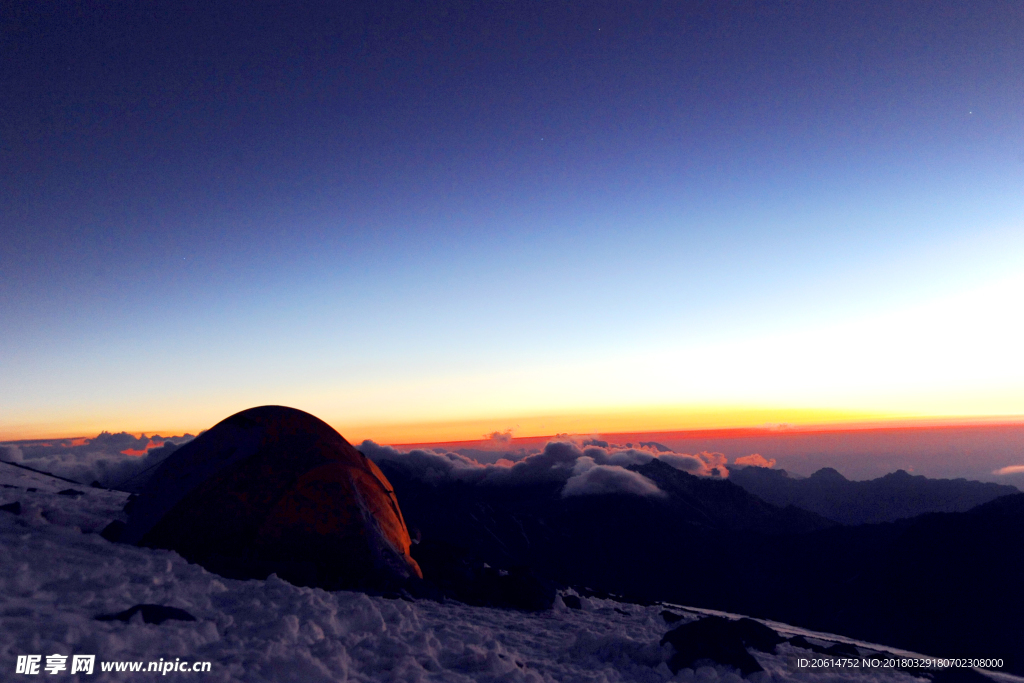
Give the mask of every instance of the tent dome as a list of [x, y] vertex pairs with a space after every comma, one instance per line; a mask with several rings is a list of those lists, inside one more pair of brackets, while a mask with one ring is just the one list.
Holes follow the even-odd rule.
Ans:
[[170, 549], [216, 573], [233, 578], [264, 578], [272, 572], [294, 583], [332, 589], [396, 589], [413, 577], [423, 578], [420, 569], [409, 553], [410, 537], [392, 487], [380, 469], [326, 423], [303, 411], [281, 406], [261, 406], [234, 414], [173, 453], [160, 465], [134, 505], [121, 541], [145, 546]]

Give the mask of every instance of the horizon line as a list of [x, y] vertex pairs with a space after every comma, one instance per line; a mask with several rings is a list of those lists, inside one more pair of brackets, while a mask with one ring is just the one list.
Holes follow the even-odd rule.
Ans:
[[[541, 441], [563, 438], [628, 436], [685, 435], [695, 438], [706, 437], [731, 438], [742, 436], [798, 434], [803, 433], [828, 433], [967, 428], [982, 427], [1024, 427], [1024, 415], [1007, 416], [981, 416], [938, 418], [898, 418], [869, 420], [853, 422], [795, 423], [774, 423], [737, 427], [711, 427], [668, 429], [578, 432], [571, 432], [517, 437], [510, 433], [509, 442]], [[415, 446], [477, 444], [490, 442], [499, 443], [493, 436], [483, 435], [477, 439], [462, 439], [427, 441], [390, 442], [383, 445], [400, 446]]]
[[[809, 433], [828, 433], [990, 427], [1024, 427], [1024, 415], [996, 415], [988, 416], [907, 417], [881, 418], [862, 420], [813, 422], [773, 422], [741, 426], [725, 426], [637, 429], [573, 431], [516, 436], [513, 429], [482, 434], [477, 438], [464, 438], [421, 440], [412, 439], [380, 440], [368, 437], [351, 441], [354, 445], [368, 439], [385, 445], [398, 446], [417, 446], [497, 443], [504, 443], [493, 436], [508, 434], [508, 442], [533, 442], [566, 438], [583, 438], [624, 436], [685, 435], [691, 438], [736, 438], [744, 436], [764, 436]], [[193, 432], [197, 435], [206, 430], [186, 430], [177, 435], [176, 430], [111, 431], [102, 430], [94, 435], [52, 436], [1, 440], [2, 445], [20, 445], [53, 441], [67, 441], [92, 440], [104, 432], [112, 434], [126, 433], [139, 439], [145, 436], [150, 439], [163, 433], [169, 434], [165, 438], [177, 438]], [[489, 419], [472, 422], [494, 422]], [[446, 424], [467, 424], [453, 421]], [[388, 425], [393, 429], [401, 425]], [[364, 428], [357, 432], [369, 431]]]

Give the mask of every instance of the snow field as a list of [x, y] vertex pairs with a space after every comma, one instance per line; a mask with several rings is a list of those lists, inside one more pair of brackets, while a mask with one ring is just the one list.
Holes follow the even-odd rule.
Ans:
[[[728, 667], [706, 666], [672, 675], [667, 666], [672, 648], [657, 643], [670, 628], [660, 616], [661, 606], [646, 607], [581, 597], [582, 610], [572, 610], [557, 601], [555, 609], [538, 614], [426, 601], [408, 602], [355, 593], [296, 587], [272, 575], [267, 581], [236, 581], [216, 576], [168, 551], [132, 547], [106, 541], [97, 533], [120, 513], [127, 494], [81, 487], [81, 496], [58, 495], [71, 484], [0, 465], [0, 505], [20, 501], [22, 514], [0, 512], [0, 680], [115, 681], [167, 679], [178, 680], [277, 682], [360, 681], [644, 682], [739, 683], [740, 677]], [[752, 676], [753, 681], [914, 681], [907, 673], [835, 669], [825, 673], [794, 669], [791, 662], [810, 653], [784, 643], [775, 655], [753, 654], [767, 671]], [[97, 654], [95, 674], [20, 676], [14, 674], [17, 655]], [[100, 661], [212, 661], [211, 673], [131, 673], [101, 672]], [[197, 617], [195, 622], [169, 620], [159, 625], [144, 623], [139, 613], [127, 623], [95, 621], [95, 615], [116, 613], [143, 602], [178, 607]]]

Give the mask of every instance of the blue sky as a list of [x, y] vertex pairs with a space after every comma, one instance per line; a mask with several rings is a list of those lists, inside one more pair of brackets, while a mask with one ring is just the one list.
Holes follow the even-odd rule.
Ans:
[[[3, 77], [0, 325], [0, 433], [4, 438], [91, 433], [103, 429], [194, 431], [261, 402], [294, 405], [366, 437], [400, 433], [394, 425], [475, 421], [503, 430], [536, 415], [592, 415], [657, 413], [684, 428], [691, 414], [751, 409], [821, 411], [834, 416], [1023, 414], [1024, 382], [1012, 344], [1024, 270], [1024, 12], [1014, 3], [841, 3], [517, 4], [381, 3], [242, 11], [174, 3], [156, 9], [76, 6], [6, 9], [3, 38], [10, 63]], [[808, 361], [807, 339], [836, 353]], [[857, 347], [835, 340], [873, 329]], [[916, 348], [935, 353], [930, 377]], [[761, 372], [776, 361], [788, 370]]]

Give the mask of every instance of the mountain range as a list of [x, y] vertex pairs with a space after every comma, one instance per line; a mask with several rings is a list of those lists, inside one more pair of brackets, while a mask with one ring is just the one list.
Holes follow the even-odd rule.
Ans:
[[962, 479], [931, 479], [900, 470], [872, 480], [850, 481], [833, 468], [822, 468], [806, 478], [792, 477], [786, 470], [749, 466], [731, 468], [729, 480], [763, 500], [781, 507], [792, 505], [844, 524], [851, 525], [894, 521], [932, 512], [963, 512], [1002, 496], [1020, 493], [1017, 487]]
[[1020, 583], [1024, 565], [1024, 494], [1006, 495], [964, 512], [937, 512], [892, 522], [846, 525], [795, 506], [780, 507], [758, 498], [730, 480], [691, 475], [657, 460], [627, 467], [656, 483], [663, 496], [642, 496], [618, 493], [564, 497], [558, 481], [499, 486], [448, 480], [423, 481], [396, 460], [378, 463], [393, 486], [409, 528], [419, 541], [411, 550], [428, 579], [459, 600], [487, 605], [494, 594], [464, 590], [481, 571], [576, 587], [592, 594], [615, 594], [641, 602], [664, 601], [740, 613], [884, 643], [937, 656], [962, 657], [1003, 657], [1008, 672], [1024, 673], [1024, 588]]

